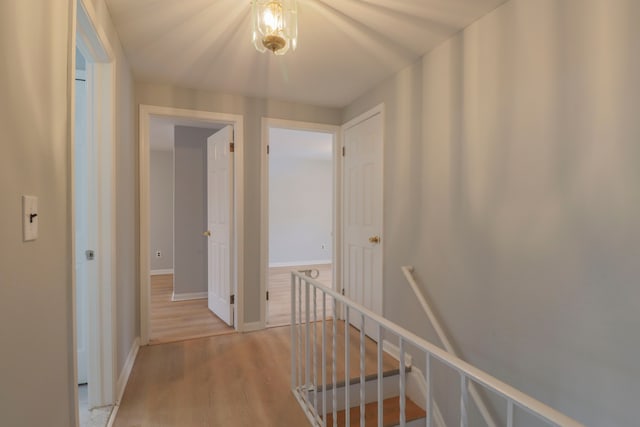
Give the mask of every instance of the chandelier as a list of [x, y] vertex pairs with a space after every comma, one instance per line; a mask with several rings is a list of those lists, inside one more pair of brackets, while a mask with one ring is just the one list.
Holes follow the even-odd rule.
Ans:
[[256, 48], [260, 52], [270, 51], [277, 55], [283, 55], [291, 48], [295, 50], [297, 43], [297, 7], [296, 0], [252, 0], [253, 42]]

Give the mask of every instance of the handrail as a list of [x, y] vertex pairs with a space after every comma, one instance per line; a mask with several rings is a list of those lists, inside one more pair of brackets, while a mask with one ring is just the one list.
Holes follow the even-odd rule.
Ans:
[[[504, 398], [508, 404], [508, 414], [513, 414], [514, 405], [549, 423], [554, 426], [567, 427], [585, 427], [584, 425], [526, 394], [503, 382], [411, 332], [373, 312], [367, 308], [349, 299], [319, 282], [300, 273], [291, 272], [292, 308], [295, 301], [295, 288], [297, 283], [301, 292], [303, 281], [307, 287], [306, 298], [309, 298], [308, 288], [312, 287], [314, 292], [318, 291], [333, 298], [333, 303], [342, 303], [346, 308], [347, 312], [354, 310], [364, 317], [371, 320], [381, 328], [398, 336], [401, 342], [409, 343], [426, 353], [428, 358], [435, 358], [443, 364], [457, 371], [463, 376], [465, 381], [471, 380]], [[307, 330], [309, 327], [309, 312], [307, 311]], [[292, 310], [292, 321], [295, 319], [295, 310]], [[292, 339], [294, 335], [293, 329], [296, 322], [292, 323]], [[404, 363], [404, 357], [400, 357], [400, 364]], [[510, 425], [512, 425], [513, 417], [509, 416]], [[294, 341], [292, 341], [292, 351], [294, 351]], [[295, 359], [292, 355], [292, 364]], [[292, 374], [295, 367], [292, 366]], [[292, 387], [294, 382], [292, 377]]]
[[[446, 350], [454, 356], [459, 357], [444, 331], [438, 319], [417, 284], [413, 276], [413, 266], [402, 266], [401, 269], [430, 321], [438, 337]], [[488, 427], [497, 427], [497, 424], [482, 398], [473, 383], [469, 383], [469, 392], [472, 398]]]

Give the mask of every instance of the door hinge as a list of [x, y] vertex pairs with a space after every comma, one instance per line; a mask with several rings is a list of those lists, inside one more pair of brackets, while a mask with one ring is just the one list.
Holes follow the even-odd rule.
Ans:
[[231, 295], [230, 296], [230, 303], [231, 305], [235, 304], [235, 295], [233, 294]]
[[345, 157], [346, 153], [346, 148], [344, 145], [342, 148], [342, 156]]
[[230, 142], [229, 145], [229, 149], [232, 154], [235, 150], [235, 144], [234, 142]]
[[345, 290], [346, 289], [342, 288], [341, 293], [344, 297], [345, 295]]
[[266, 148], [267, 155], [270, 154], [270, 147], [268, 144]]
[[269, 291], [266, 291], [266, 300], [269, 301]]

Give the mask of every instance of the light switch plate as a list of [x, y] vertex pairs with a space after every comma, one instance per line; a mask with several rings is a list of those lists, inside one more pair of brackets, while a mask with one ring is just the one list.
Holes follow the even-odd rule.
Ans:
[[24, 241], [32, 241], [37, 239], [38, 235], [38, 224], [39, 220], [38, 216], [38, 202], [37, 197], [34, 196], [22, 195], [23, 215], [23, 237]]

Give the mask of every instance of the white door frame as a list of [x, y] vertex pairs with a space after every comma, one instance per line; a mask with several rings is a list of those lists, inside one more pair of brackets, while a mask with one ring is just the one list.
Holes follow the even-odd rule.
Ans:
[[[98, 172], [98, 203], [96, 260], [99, 272], [98, 284], [88, 288], [89, 305], [88, 383], [89, 406], [94, 407], [115, 404], [116, 365], [115, 340], [116, 323], [115, 248], [116, 244], [115, 161], [115, 56], [108, 39], [100, 28], [92, 2], [88, 0], [78, 0], [72, 4], [73, 17], [69, 67], [71, 90], [71, 106], [70, 122], [71, 144], [75, 143], [74, 129], [75, 125], [75, 52], [76, 46], [86, 59], [86, 70], [88, 82], [88, 132], [97, 150]], [[72, 351], [74, 359], [73, 384], [77, 385], [77, 348], [76, 287], [75, 267], [72, 267], [72, 302], [73, 336]], [[75, 266], [75, 198], [72, 190], [71, 200], [72, 254], [72, 265]], [[71, 183], [75, 185], [75, 171], [71, 166]], [[74, 153], [70, 149], [70, 165], [74, 165]], [[77, 404], [77, 388], [74, 404]]]
[[325, 133], [333, 135], [333, 173], [334, 177], [333, 190], [333, 207], [332, 220], [333, 224], [332, 255], [332, 289], [341, 289], [341, 257], [342, 249], [341, 238], [342, 234], [341, 221], [342, 192], [341, 177], [341, 163], [340, 159], [342, 143], [341, 126], [333, 125], [262, 117], [261, 177], [261, 237], [260, 260], [260, 323], [253, 329], [262, 329], [266, 327], [267, 303], [266, 299], [269, 265], [269, 160], [267, 150], [269, 143], [269, 128], [278, 128]]
[[140, 295], [140, 322], [141, 344], [146, 346], [149, 342], [150, 326], [150, 262], [149, 255], [150, 219], [150, 150], [149, 131], [150, 121], [152, 116], [186, 119], [209, 123], [216, 123], [232, 125], [234, 129], [235, 152], [234, 157], [234, 233], [233, 252], [230, 258], [232, 275], [234, 279], [233, 287], [236, 296], [234, 309], [235, 329], [239, 331], [244, 331], [243, 270], [244, 228], [244, 167], [243, 116], [239, 115], [159, 106], [141, 104], [139, 111], [139, 192], [140, 198], [139, 212], [140, 238], [139, 249]]
[[[382, 103], [350, 120], [341, 126], [341, 132], [343, 136], [346, 130], [378, 114], [381, 114], [382, 130], [382, 158], [381, 171], [383, 184], [381, 198], [382, 211], [380, 212], [381, 228], [381, 234], [383, 237], [380, 244], [381, 248], [380, 258], [381, 268], [380, 272], [381, 276], [381, 292], [380, 311], [379, 315], [384, 316], [384, 245], [385, 243], [384, 222], [384, 155], [386, 130], [385, 121], [385, 105]], [[340, 277], [345, 287], [341, 290], [344, 295], [348, 284], [346, 278], [342, 276]], [[341, 204], [340, 218], [344, 218], [345, 214], [343, 210], [345, 204]], [[340, 241], [341, 254], [344, 253], [344, 241]], [[344, 221], [341, 221], [341, 236], [344, 235]], [[340, 166], [344, 171], [344, 157], [341, 157]], [[339, 313], [340, 318], [344, 319], [344, 314], [341, 309]], [[344, 188], [341, 184], [341, 189], [344, 190]], [[341, 262], [344, 263], [341, 257]]]

